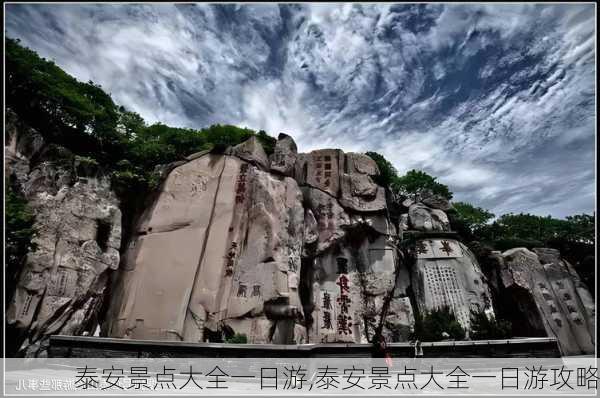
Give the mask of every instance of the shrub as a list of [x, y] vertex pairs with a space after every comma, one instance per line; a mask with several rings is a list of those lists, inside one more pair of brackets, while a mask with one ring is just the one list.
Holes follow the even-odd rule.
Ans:
[[512, 325], [510, 321], [504, 320], [498, 320], [493, 316], [489, 317], [483, 310], [476, 311], [471, 309], [470, 322], [470, 337], [474, 340], [497, 339], [501, 339], [510, 338], [511, 336]]
[[443, 332], [447, 333], [451, 339], [458, 340], [464, 339], [466, 334], [464, 328], [461, 326], [453, 312], [447, 307], [444, 307], [427, 312], [422, 317], [418, 314], [415, 315], [415, 325], [414, 338], [423, 341], [439, 341], [444, 339]]
[[227, 343], [234, 344], [246, 344], [247, 342], [247, 337], [245, 334], [235, 333], [234, 335], [225, 339], [226, 344]]

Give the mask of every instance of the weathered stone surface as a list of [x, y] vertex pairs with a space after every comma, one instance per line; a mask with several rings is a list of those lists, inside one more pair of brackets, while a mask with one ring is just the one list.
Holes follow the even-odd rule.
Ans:
[[446, 306], [452, 310], [463, 327], [468, 330], [470, 326], [470, 313], [471, 309], [484, 311], [493, 315], [491, 294], [487, 285], [487, 281], [474, 256], [466, 246], [456, 240], [446, 239], [424, 239], [418, 241], [416, 245], [417, 260], [415, 269], [412, 275], [412, 283], [418, 308], [422, 312]]
[[399, 224], [399, 228], [401, 231], [405, 231], [409, 230], [409, 218], [407, 213], [400, 215]]
[[111, 312], [110, 336], [167, 339], [185, 341], [205, 341], [205, 330], [224, 333], [227, 328], [247, 335], [249, 342], [290, 343], [299, 337], [293, 335], [296, 321], [301, 318], [301, 307], [298, 292], [298, 276], [304, 231], [304, 212], [301, 193], [294, 179], [272, 175], [236, 157], [208, 154], [174, 169], [165, 182], [164, 187], [154, 206], [143, 216], [138, 231], [127, 252], [127, 267], [116, 290]]
[[391, 222], [385, 214], [379, 213], [354, 213], [350, 215], [351, 225], [355, 226], [360, 225], [368, 226], [377, 232], [384, 235], [393, 236], [397, 236], [396, 228]]
[[305, 213], [304, 226], [304, 246], [309, 245], [317, 241], [319, 237], [319, 233], [317, 221], [314, 216], [310, 209], [306, 209]]
[[328, 193], [334, 197], [338, 197], [340, 182], [340, 173], [343, 169], [344, 155], [341, 150], [333, 149], [324, 149], [310, 152], [306, 158], [306, 184]]
[[[14, 295], [10, 300], [6, 313], [7, 323], [21, 333], [25, 338], [20, 354], [27, 356], [44, 356], [50, 334], [77, 334], [93, 332], [96, 326], [98, 311], [103, 301], [109, 273], [119, 266], [119, 250], [121, 239], [121, 215], [118, 202], [107, 179], [82, 177], [73, 173], [73, 165], [44, 161], [30, 165], [30, 157], [40, 152], [45, 147], [38, 133], [30, 131], [20, 131], [16, 130], [12, 136], [13, 142], [27, 143], [24, 150], [20, 143], [4, 149], [11, 155], [13, 162], [7, 165], [6, 172], [13, 175], [35, 215], [34, 229], [38, 232], [33, 241], [38, 248], [28, 254], [19, 277]], [[18, 134], [33, 134], [33, 139], [17, 138]], [[12, 170], [20, 170], [15, 175]]]
[[[6, 136], [5, 149], [5, 166], [12, 165], [13, 161], [21, 161], [22, 164], [29, 166], [29, 160], [40, 153], [44, 147], [44, 141], [40, 133], [20, 123], [18, 116], [10, 109], [6, 109], [5, 118], [5, 132]], [[14, 173], [14, 168], [11, 166], [10, 171]]]
[[346, 227], [350, 225], [350, 217], [340, 205], [335, 198], [318, 189], [307, 187], [301, 188], [304, 194], [304, 198], [308, 206], [317, 222], [318, 240], [317, 252], [322, 252], [344, 236]]
[[409, 302], [403, 294], [395, 295], [397, 264], [396, 249], [385, 236], [365, 225], [354, 225], [345, 236], [316, 257], [312, 266], [307, 272], [305, 281], [312, 289], [309, 302], [304, 303], [305, 314], [310, 314], [309, 342], [345, 342], [366, 343], [376, 340], [376, 332], [383, 321], [381, 315], [385, 307], [389, 308], [390, 318], [382, 325], [384, 337], [389, 341], [409, 333], [414, 325], [414, 320]]
[[447, 215], [442, 210], [429, 208], [421, 203], [417, 203], [410, 205], [408, 214], [410, 227], [415, 230], [428, 232], [437, 231], [449, 231], [450, 229], [449, 221]]
[[390, 302], [389, 307], [386, 313], [382, 330], [382, 335], [387, 342], [394, 342], [409, 341], [411, 334], [414, 330], [414, 315], [411, 303], [409, 297], [405, 296], [393, 297]]
[[296, 144], [292, 137], [282, 133], [279, 136], [273, 153], [270, 157], [270, 167], [272, 171], [278, 172], [290, 177], [294, 177], [295, 168], [295, 164], [298, 156]]
[[340, 173], [341, 196], [338, 202], [345, 207], [357, 211], [378, 211], [386, 208], [385, 192], [384, 188], [375, 184], [369, 176], [365, 174], [352, 174]]
[[268, 170], [269, 166], [269, 160], [261, 144], [256, 136], [252, 136], [251, 138], [227, 150], [226, 154], [238, 157], [262, 168], [263, 169]]
[[345, 154], [345, 172], [351, 174], [363, 174], [371, 176], [379, 174], [379, 170], [375, 161], [368, 156], [363, 154], [355, 153], [350, 152]]
[[439, 195], [429, 195], [431, 196], [424, 197], [421, 201], [422, 203], [431, 208], [446, 211], [450, 210], [452, 207], [449, 200]]
[[564, 355], [590, 354], [594, 352], [595, 342], [595, 325], [594, 321], [595, 307], [591, 296], [572, 269], [559, 255], [556, 250], [543, 248], [537, 249], [533, 252], [524, 248], [515, 248], [502, 253], [503, 262], [501, 270], [501, 293], [505, 295], [518, 294], [513, 311], [522, 313], [520, 320], [529, 322], [525, 330], [544, 331], [549, 336], [556, 336]]
[[[449, 305], [462, 325], [468, 329], [470, 309], [480, 309], [493, 314], [489, 285], [472, 253], [458, 240], [438, 238], [450, 228], [445, 211], [451, 207], [446, 199], [425, 194], [388, 208], [385, 191], [370, 178], [380, 173], [374, 161], [365, 155], [328, 149], [299, 154], [292, 138], [281, 134], [270, 162], [255, 137], [220, 154], [201, 152], [158, 169], [165, 179], [153, 205], [144, 210], [124, 251], [122, 265], [111, 289], [110, 304], [102, 334], [129, 339], [154, 339], [193, 342], [215, 340], [237, 333], [246, 334], [249, 343], [290, 343], [407, 341], [414, 328], [414, 314]], [[8, 323], [26, 335], [22, 353], [29, 356], [44, 355], [49, 334], [94, 334], [110, 274], [119, 267], [121, 231], [119, 205], [106, 180], [77, 160], [64, 167], [44, 159], [45, 147], [36, 131], [20, 137], [18, 121], [8, 112], [6, 166], [35, 211], [38, 250], [29, 254], [7, 313]], [[566, 354], [591, 353], [595, 344], [595, 302], [570, 265], [554, 250], [541, 248], [531, 252], [523, 248], [494, 254], [498, 264], [487, 274], [501, 305], [520, 315], [517, 331], [523, 335], [556, 335]], [[402, 239], [402, 231], [419, 230], [416, 264], [407, 264]], [[29, 165], [31, 157], [41, 160]]]

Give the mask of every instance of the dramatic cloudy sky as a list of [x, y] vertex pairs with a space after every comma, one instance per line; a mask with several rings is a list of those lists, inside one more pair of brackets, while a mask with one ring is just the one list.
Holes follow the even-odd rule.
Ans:
[[283, 131], [294, 136], [301, 151], [335, 146], [348, 151], [378, 151], [390, 159], [401, 173], [415, 167], [429, 172], [451, 187], [457, 200], [467, 200], [497, 213], [520, 212], [559, 216], [593, 211], [595, 200], [595, 9], [593, 5], [341, 5], [152, 5], [6, 5], [6, 32], [80, 79], [98, 82], [121, 104], [139, 113], [149, 121], [198, 128], [215, 123], [230, 123], [265, 130], [273, 135]]

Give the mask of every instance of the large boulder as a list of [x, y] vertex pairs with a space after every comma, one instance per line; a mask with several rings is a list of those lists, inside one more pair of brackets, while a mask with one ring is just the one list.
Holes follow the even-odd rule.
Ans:
[[169, 175], [154, 205], [143, 215], [126, 253], [126, 266], [113, 295], [107, 332], [110, 336], [197, 342], [208, 340], [206, 330], [226, 336], [231, 333], [244, 333], [251, 343], [291, 343], [302, 337], [294, 336], [295, 325], [303, 317], [298, 292], [298, 284], [304, 228], [304, 213], [301, 190], [293, 179], [270, 174], [237, 157], [212, 154], [206, 154], [174, 169]]
[[410, 205], [408, 212], [409, 223], [409, 227], [415, 230], [424, 232], [445, 231], [450, 231], [450, 224], [447, 216], [444, 211], [437, 209], [433, 209], [421, 203], [415, 203]]
[[264, 170], [268, 170], [269, 166], [269, 160], [260, 142], [257, 137], [253, 135], [247, 140], [233, 147], [227, 148], [226, 154], [240, 158], [254, 165], [258, 166]]
[[341, 193], [339, 201], [341, 205], [354, 211], [367, 212], [384, 210], [386, 207], [385, 192], [384, 188], [379, 186], [366, 174], [351, 174], [341, 173], [340, 177]]
[[352, 174], [363, 174], [371, 176], [379, 175], [379, 171], [378, 167], [376, 163], [373, 159], [366, 155], [358, 153], [349, 152], [345, 154], [345, 172]]
[[416, 266], [412, 273], [412, 284], [418, 309], [422, 313], [436, 308], [447, 307], [455, 314], [458, 321], [467, 331], [470, 327], [470, 316], [471, 310], [483, 311], [489, 314], [493, 314], [491, 293], [488, 286], [486, 277], [481, 270], [473, 253], [464, 245], [456, 240], [431, 238], [432, 239], [421, 239], [416, 242]]
[[445, 212], [451, 209], [452, 207], [448, 199], [440, 195], [431, 194], [431, 195], [425, 197], [420, 201], [427, 206], [434, 209], [438, 209]]
[[502, 253], [502, 261], [500, 272], [500, 291], [504, 306], [511, 305], [511, 310], [506, 312], [513, 317], [513, 326], [518, 332], [556, 337], [564, 355], [576, 355], [593, 353], [595, 348], [595, 304], [590, 294], [581, 282], [576, 273], [566, 261], [560, 258], [559, 252], [553, 249], [539, 248], [533, 251], [523, 248], [515, 248]]
[[[82, 175], [76, 173], [85, 169], [72, 160], [44, 159], [45, 146], [38, 133], [29, 129], [18, 128], [11, 133], [11, 140], [15, 145], [6, 149], [12, 160], [6, 164], [6, 173], [11, 175], [27, 201], [35, 216], [33, 242], [37, 249], [28, 253], [20, 271], [13, 296], [9, 298], [6, 314], [7, 325], [25, 338], [19, 355], [30, 356], [46, 356], [49, 342], [49, 336], [55, 334], [75, 335], [84, 333], [94, 333], [98, 324], [99, 311], [103, 304], [108, 281], [112, 271], [118, 268], [120, 258], [119, 251], [121, 240], [121, 214], [117, 198], [111, 190], [109, 180], [103, 177]], [[38, 158], [35, 164], [30, 161], [34, 155]], [[21, 133], [32, 137], [18, 137]]]
[[[411, 303], [405, 295], [394, 295], [397, 278], [397, 254], [395, 246], [389, 242], [388, 237], [364, 226], [358, 226], [349, 230], [344, 238], [317, 256], [306, 274], [306, 284], [311, 287], [312, 293], [309, 297], [309, 302], [304, 303], [305, 313], [310, 314], [309, 341], [314, 342], [344, 342], [365, 343], [377, 341], [376, 333], [382, 323], [383, 334], [387, 341], [399, 341], [408, 336], [414, 325]], [[381, 317], [387, 307], [390, 317]]]
[[278, 137], [274, 151], [270, 158], [270, 170], [292, 177], [294, 176], [295, 168], [295, 164], [298, 156], [296, 143], [291, 136], [281, 133]]
[[310, 187], [303, 187], [304, 199], [308, 207], [316, 220], [318, 237], [317, 252], [325, 251], [329, 247], [345, 235], [345, 229], [351, 224], [350, 217], [335, 198], [320, 190]]

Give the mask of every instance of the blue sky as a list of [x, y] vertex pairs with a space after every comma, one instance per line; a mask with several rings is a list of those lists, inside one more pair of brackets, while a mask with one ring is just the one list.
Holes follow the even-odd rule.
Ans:
[[595, 210], [595, 7], [591, 4], [536, 5], [384, 4], [360, 4], [150, 5], [34, 5], [6, 5], [6, 32], [79, 79], [100, 84], [118, 103], [141, 114], [148, 121], [197, 128], [220, 122], [264, 130], [275, 136], [282, 131], [294, 136], [301, 151], [334, 146], [349, 151], [378, 151], [389, 159], [401, 173], [413, 168], [427, 171], [452, 188], [456, 198], [493, 210], [496, 214], [523, 212], [561, 217]]

